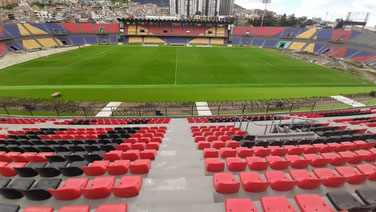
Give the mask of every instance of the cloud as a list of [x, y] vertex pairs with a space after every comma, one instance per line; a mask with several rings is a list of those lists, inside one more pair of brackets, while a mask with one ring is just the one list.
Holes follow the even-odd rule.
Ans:
[[[376, 7], [375, 0], [361, 0], [363, 1], [355, 0], [272, 0], [272, 3], [268, 5], [268, 9], [281, 14], [285, 13], [288, 14], [294, 14], [298, 16], [302, 16], [327, 18], [327, 20], [334, 20], [338, 18], [345, 18], [348, 12], [370, 12], [371, 16], [368, 25], [371, 26], [376, 26]], [[236, 3], [248, 9], [263, 9], [265, 5], [261, 3], [261, 0], [235, 0], [235, 4]]]

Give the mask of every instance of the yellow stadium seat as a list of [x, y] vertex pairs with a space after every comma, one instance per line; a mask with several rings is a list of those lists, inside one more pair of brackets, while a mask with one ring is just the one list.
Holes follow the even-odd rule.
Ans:
[[157, 37], [145, 37], [144, 39], [144, 43], [163, 43], [165, 42], [161, 39]]
[[38, 39], [39, 44], [40, 43], [45, 47], [56, 47], [57, 45], [57, 43], [51, 38], [41, 38], [43, 39]]
[[129, 43], [142, 43], [142, 37], [129, 37]]
[[305, 39], [309, 39], [312, 35], [316, 33], [316, 29], [314, 28], [308, 30], [307, 31], [298, 35], [297, 38]]
[[24, 27], [28, 29], [32, 34], [37, 35], [41, 35], [46, 34], [48, 33], [40, 29], [29, 24], [24, 24]]
[[192, 40], [188, 43], [193, 44], [209, 44], [209, 38], [197, 38]]
[[303, 48], [306, 43], [304, 42], [293, 42], [289, 47], [289, 49], [293, 50], [297, 50], [299, 51]]
[[223, 45], [224, 43], [224, 39], [218, 38], [212, 38], [211, 40], [211, 44], [218, 45]]
[[129, 25], [128, 28], [128, 34], [131, 35], [135, 35], [136, 33], [136, 26], [134, 25]]
[[221, 27], [217, 28], [217, 36], [220, 37], [224, 37], [225, 35], [225, 28], [224, 27]]
[[41, 48], [41, 47], [34, 39], [31, 39], [27, 40], [23, 40], [22, 43], [23, 41], [23, 46], [27, 49], [34, 49]]
[[24, 26], [21, 25], [23, 24], [17, 24], [19, 30], [21, 35], [24, 36], [30, 35], [30, 33], [26, 30]]
[[314, 48], [315, 44], [314, 43], [310, 43], [304, 50], [304, 51], [313, 53], [314, 52]]

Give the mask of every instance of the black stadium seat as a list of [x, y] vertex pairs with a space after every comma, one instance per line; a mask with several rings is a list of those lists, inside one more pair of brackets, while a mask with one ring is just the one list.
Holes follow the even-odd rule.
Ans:
[[365, 204], [370, 205], [376, 204], [376, 190], [375, 188], [367, 187], [369, 188], [364, 188], [358, 189], [355, 191]]
[[375, 205], [371, 205], [367, 206], [360, 201], [347, 191], [340, 191], [336, 192], [330, 192], [326, 194], [328, 198], [333, 205], [337, 210], [347, 210], [350, 212], [369, 212], [373, 211], [376, 207]]

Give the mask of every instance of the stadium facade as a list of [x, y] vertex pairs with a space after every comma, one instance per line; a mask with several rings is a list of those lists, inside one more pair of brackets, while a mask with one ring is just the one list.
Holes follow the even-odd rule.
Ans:
[[266, 48], [282, 48], [295, 51], [301, 51], [316, 54], [325, 54], [329, 56], [353, 60], [376, 66], [376, 37], [374, 32], [362, 32], [339, 29], [316, 29], [280, 27], [256, 27], [238, 26], [232, 27], [232, 21], [184, 20], [133, 19], [119, 19], [119, 23], [100, 24], [90, 23], [30, 23], [0, 26], [0, 55], [15, 51], [32, 51], [37, 49], [70, 45], [100, 44], [133, 43], [179, 44], [226, 45], [254, 46]]

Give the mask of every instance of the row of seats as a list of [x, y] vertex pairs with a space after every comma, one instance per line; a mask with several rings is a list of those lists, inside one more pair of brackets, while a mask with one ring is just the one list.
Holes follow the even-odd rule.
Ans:
[[114, 196], [120, 198], [128, 198], [136, 196], [139, 194], [142, 184], [142, 176], [122, 176], [115, 186], [116, 179], [112, 176], [107, 177], [97, 177], [91, 180], [89, 184], [89, 178], [68, 178], [63, 184], [61, 179], [42, 179], [37, 182], [33, 179], [16, 179], [11, 181], [10, 179], [0, 179], [0, 194], [7, 199], [19, 199], [25, 197], [30, 200], [37, 201], [49, 199], [52, 195], [55, 199], [62, 200], [73, 200], [78, 198], [82, 195], [88, 199], [99, 199], [109, 197], [112, 192]]
[[247, 147], [240, 147], [239, 143], [235, 141], [228, 141], [224, 142], [220, 141], [214, 141], [211, 147], [209, 142], [198, 142], [198, 149], [203, 150], [205, 156], [206, 151], [207, 152], [213, 153], [217, 152], [215, 155], [218, 155], [218, 150], [221, 155], [221, 157], [225, 158], [224, 155], [242, 155], [263, 157], [271, 155], [272, 156], [298, 155], [305, 154], [313, 154], [336, 153], [340, 155], [343, 154], [350, 154], [358, 155], [364, 157], [373, 157], [374, 154], [376, 154], [376, 149], [372, 149], [376, 143], [367, 143], [363, 141], [359, 141], [355, 143], [349, 142], [344, 142], [340, 144], [335, 143], [325, 144], [303, 145], [294, 146], [292, 145], [285, 145], [281, 147], [277, 146], [270, 146], [266, 148], [262, 146], [256, 146], [251, 148]]
[[[130, 150], [125, 152], [119, 151], [115, 151], [119, 153], [114, 155], [114, 152], [104, 153], [102, 157], [98, 154], [92, 154], [82, 157], [78, 155], [70, 155], [73, 157], [62, 157], [46, 156], [44, 155], [39, 158], [34, 158], [32, 162], [21, 162], [17, 161], [13, 162], [0, 162], [0, 175], [6, 177], [12, 177], [18, 175], [22, 177], [31, 177], [39, 175], [42, 177], [53, 177], [58, 176], [61, 174], [65, 176], [78, 176], [82, 174], [85, 174], [89, 176], [96, 176], [105, 174], [107, 172], [112, 175], [119, 175], [116, 173], [126, 174], [129, 167], [132, 174], [145, 174], [149, 172], [151, 165], [151, 160], [154, 160], [157, 154], [157, 150], [145, 150], [140, 152], [139, 150]], [[48, 162], [42, 162], [45, 156]]]
[[[296, 202], [302, 212], [315, 212], [313, 211], [320, 212], [337, 212], [334, 209], [319, 196], [315, 194], [300, 194], [293, 196]], [[295, 212], [297, 211], [288, 199], [284, 196], [271, 196], [267, 197], [261, 197], [260, 200], [261, 206], [264, 212], [278, 212], [282, 211], [291, 212]], [[254, 203], [251, 199], [226, 199], [225, 206], [226, 212], [246, 212], [250, 211], [255, 212], [259, 211]]]
[[[302, 157], [297, 155], [288, 155], [283, 157], [279, 156], [267, 156], [263, 157], [255, 156], [250, 156], [249, 152], [245, 151], [241, 151], [235, 152], [235, 150], [230, 150], [226, 148], [222, 148], [221, 154], [225, 160], [225, 163], [218, 157], [218, 151], [207, 149], [204, 150], [205, 165], [207, 172], [220, 172], [224, 171], [225, 165], [226, 162], [227, 170], [237, 172], [246, 170], [247, 165], [250, 170], [257, 171], [262, 171], [268, 169], [268, 167], [275, 170], [285, 170], [290, 168], [299, 169], [304, 169], [309, 166], [316, 167], [325, 167], [329, 165], [336, 166], [341, 166], [347, 164], [359, 164], [363, 162], [376, 162], [376, 157], [375, 153], [363, 152], [365, 154], [354, 154], [350, 152], [342, 152], [338, 154], [330, 153], [322, 153], [321, 155], [315, 154], [303, 154]], [[238, 153], [238, 157], [236, 157], [236, 153]]]
[[[222, 117], [202, 118], [187, 118], [189, 124], [190, 123], [214, 123], [229, 122], [240, 121], [239, 117], [229, 116], [225, 116], [227, 117]], [[240, 116], [241, 119], [245, 120], [257, 121], [261, 121], [278, 120], [285, 119], [285, 117], [272, 115], [261, 115], [257, 116]]]
[[7, 37], [18, 37], [22, 35], [30, 35], [29, 30], [33, 35], [54, 34], [71, 34], [92, 33], [92, 34], [99, 33], [97, 34], [104, 33], [113, 33], [118, 34], [120, 29], [118, 23], [101, 24], [91, 23], [63, 23], [59, 24], [55, 23], [34, 23], [30, 24], [27, 23], [23, 24], [12, 24], [1, 26], [8, 32], [3, 34]]
[[58, 120], [56, 119], [43, 119], [37, 118], [39, 119], [33, 118], [10, 118], [0, 117], [0, 124], [37, 124], [49, 122], [54, 121]]
[[376, 122], [376, 117], [359, 117], [361, 118], [357, 118], [341, 119], [337, 119], [329, 120], [329, 122], [341, 123], [353, 125], [358, 125], [364, 123], [371, 123]]
[[232, 173], [214, 173], [213, 178], [214, 189], [217, 193], [226, 194], [231, 194], [239, 192], [240, 186], [241, 185], [245, 191], [255, 193], [265, 192], [269, 187], [275, 191], [292, 191], [296, 186], [302, 189], [306, 189], [308, 190], [317, 189], [322, 185], [333, 188], [341, 187], [346, 183], [357, 185], [363, 184], [367, 180], [376, 181], [376, 169], [374, 166], [372, 170], [365, 170], [358, 167], [355, 169], [352, 167], [344, 167], [336, 167], [335, 172], [329, 168], [313, 169], [312, 172], [316, 177], [306, 170], [291, 170], [288, 172], [291, 178], [289, 178], [283, 171], [265, 171], [264, 173], [265, 179], [257, 172], [240, 172], [239, 175], [240, 183], [235, 177]]
[[[102, 204], [94, 211], [97, 212], [127, 212], [127, 208], [128, 208], [127, 204], [123, 203], [119, 203], [121, 204]], [[58, 212], [90, 212], [91, 205], [77, 205], [75, 206], [62, 206]], [[22, 212], [52, 212], [54, 211], [54, 207], [46, 206], [30, 206], [25, 208]], [[0, 204], [0, 211], [9, 212], [21, 212], [20, 209], [20, 205]]]
[[142, 118], [140, 119], [76, 119], [64, 121], [57, 121], [53, 123], [56, 125], [115, 125], [136, 124], [167, 124], [170, 122], [170, 118]]
[[[356, 189], [355, 192], [361, 201], [349, 192], [345, 191], [328, 192], [326, 195], [335, 209], [334, 209], [322, 198], [318, 195], [314, 194], [298, 194], [294, 196], [295, 201], [302, 212], [324, 212], [347, 211], [355, 212], [356, 211], [374, 211], [376, 207], [376, 189], [374, 188], [367, 187], [365, 188]], [[295, 212], [297, 210], [285, 196], [272, 196], [268, 197], [261, 197], [260, 201], [263, 211], [268, 212], [277, 212], [284, 211]], [[226, 212], [246, 212], [250, 211], [257, 212], [257, 208], [251, 199], [226, 199], [225, 204]]]
[[365, 109], [353, 109], [337, 111], [318, 112], [300, 113], [294, 113], [289, 115], [292, 116], [303, 117], [308, 118], [314, 118], [329, 117], [348, 116], [363, 115], [372, 114], [376, 112], [372, 111], [376, 108], [369, 108]]

